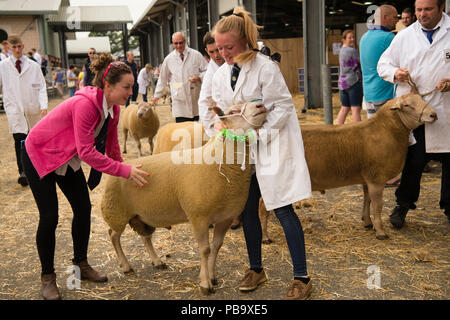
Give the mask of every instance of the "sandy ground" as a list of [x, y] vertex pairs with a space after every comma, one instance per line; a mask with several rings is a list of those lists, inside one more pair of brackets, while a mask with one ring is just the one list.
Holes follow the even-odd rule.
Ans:
[[[401, 230], [392, 229], [387, 216], [394, 206], [394, 188], [385, 189], [384, 195], [383, 222], [390, 239], [382, 241], [376, 240], [374, 231], [364, 229], [360, 217], [362, 206], [362, 190], [360, 186], [353, 186], [327, 191], [324, 195], [317, 193], [296, 210], [305, 231], [308, 270], [313, 280], [312, 300], [371, 299], [393, 300], [398, 299], [427, 299], [446, 300], [450, 298], [450, 252], [448, 248], [450, 237], [450, 224], [438, 206], [440, 187], [440, 166], [434, 162], [432, 172], [424, 174], [418, 208], [408, 214], [406, 226]], [[194, 300], [250, 300], [283, 299], [292, 279], [292, 264], [281, 226], [273, 213], [269, 218], [269, 232], [274, 243], [263, 246], [263, 261], [269, 280], [255, 291], [247, 294], [240, 293], [237, 287], [248, 265], [245, 243], [242, 228], [228, 232], [218, 258], [217, 269], [219, 283], [215, 293], [209, 296], [202, 296], [198, 288], [199, 258], [198, 248], [189, 224], [177, 225], [170, 230], [158, 229], [154, 236], [155, 248], [168, 266], [168, 270], [159, 270], [153, 267], [139, 237], [128, 227], [122, 237], [122, 246], [136, 273], [127, 276], [121, 273], [100, 212], [100, 204], [104, 181], [91, 194], [93, 209], [89, 256], [90, 264], [109, 276], [109, 281], [104, 284], [81, 283], [79, 290], [71, 286], [71, 276], [68, 272], [72, 255], [71, 224], [72, 212], [66, 198], [59, 192], [59, 223], [56, 233], [57, 240], [55, 263], [59, 286], [64, 299], [85, 300], [111, 300], [122, 299], [145, 300], [175, 299]], [[0, 143], [3, 147], [0, 157], [0, 255], [0, 300], [40, 300], [40, 265], [35, 244], [35, 236], [38, 220], [38, 212], [30, 188], [19, 186], [12, 136], [8, 131], [6, 115], [0, 112]], [[323, 109], [314, 109], [305, 114], [298, 112], [300, 123], [323, 123]], [[161, 106], [157, 108], [162, 124], [173, 121], [168, 106]], [[129, 141], [129, 153], [123, 158], [130, 159], [138, 157], [134, 141]], [[303, 108], [303, 96], [294, 96], [296, 106], [299, 111]], [[63, 100], [55, 99], [50, 102], [51, 109]], [[145, 155], [149, 154], [148, 143], [142, 143]], [[334, 115], [339, 109], [336, 96], [334, 102]], [[373, 285], [378, 283], [381, 287], [373, 290]], [[83, 166], [86, 176], [90, 170]]]

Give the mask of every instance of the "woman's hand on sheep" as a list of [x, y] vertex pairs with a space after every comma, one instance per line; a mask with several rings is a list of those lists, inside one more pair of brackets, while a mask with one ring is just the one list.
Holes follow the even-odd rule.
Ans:
[[148, 177], [149, 175], [150, 174], [145, 171], [139, 169], [137, 169], [142, 167], [142, 164], [134, 166], [133, 167], [132, 165], [128, 179], [133, 181], [138, 187], [142, 187], [146, 184], [149, 182], [143, 177], [147, 176]]

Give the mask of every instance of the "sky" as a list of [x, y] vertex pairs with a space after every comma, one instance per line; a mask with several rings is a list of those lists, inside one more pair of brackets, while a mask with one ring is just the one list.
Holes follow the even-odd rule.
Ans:
[[[152, 0], [70, 0], [71, 6], [116, 6], [121, 5], [128, 6], [134, 23], [136, 22], [151, 1]], [[76, 32], [77, 38], [84, 37], [88, 37], [88, 32]]]

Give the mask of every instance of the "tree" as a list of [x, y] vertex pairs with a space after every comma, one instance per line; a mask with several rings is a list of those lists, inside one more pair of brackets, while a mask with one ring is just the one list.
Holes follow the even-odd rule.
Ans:
[[[89, 35], [91, 37], [108, 36], [109, 38], [111, 50], [111, 54], [112, 54], [123, 51], [123, 35], [121, 31], [108, 31], [104, 32], [90, 32]], [[138, 37], [133, 36], [129, 36], [131, 37], [128, 37], [129, 46], [129, 50], [132, 50], [139, 47], [139, 42]]]

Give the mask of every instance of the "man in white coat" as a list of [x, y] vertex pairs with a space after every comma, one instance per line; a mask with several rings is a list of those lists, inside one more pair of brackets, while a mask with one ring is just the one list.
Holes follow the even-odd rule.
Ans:
[[212, 103], [212, 80], [215, 73], [219, 68], [225, 61], [220, 54], [214, 39], [209, 31], [207, 32], [203, 38], [203, 42], [205, 46], [205, 49], [210, 58], [210, 60], [205, 76], [204, 76], [201, 88], [199, 102], [199, 113], [200, 119], [203, 125], [208, 136], [210, 137], [214, 136], [217, 132], [213, 127], [215, 122], [219, 121], [216, 115], [208, 109]]
[[13, 135], [15, 146], [17, 164], [20, 176], [17, 182], [23, 186], [29, 185], [23, 171], [20, 156], [21, 141], [25, 140], [28, 133], [31, 129], [41, 118], [47, 114], [48, 100], [45, 80], [39, 65], [35, 63], [23, 55], [24, 44], [18, 36], [10, 36], [8, 42], [12, 51], [12, 55], [8, 58], [0, 62], [0, 83], [3, 89], [3, 97], [4, 107], [8, 120], [10, 131]]
[[429, 160], [440, 160], [442, 164], [442, 172], [440, 205], [450, 222], [450, 92], [450, 20], [449, 15], [443, 14], [444, 6], [444, 0], [416, 0], [415, 4], [417, 21], [397, 35], [380, 59], [377, 68], [378, 72], [383, 79], [398, 84], [396, 95], [400, 96], [411, 91], [407, 82], [410, 75], [421, 94], [431, 92], [429, 95], [424, 96], [424, 100], [436, 111], [438, 120], [431, 124], [422, 125], [413, 131], [415, 143], [409, 147], [407, 156], [402, 173], [401, 182], [395, 193], [397, 204], [390, 216], [390, 221], [394, 227], [401, 228], [404, 224], [405, 218], [409, 209], [414, 209], [420, 193], [420, 182], [423, 169]]
[[200, 52], [186, 46], [186, 40], [182, 32], [177, 32], [172, 35], [172, 42], [175, 48], [164, 60], [153, 97], [152, 101], [155, 105], [163, 94], [164, 88], [170, 79], [170, 85], [172, 104], [172, 114], [176, 122], [195, 121], [199, 120], [198, 111], [198, 102], [202, 79], [206, 71], [208, 65]]
[[147, 102], [147, 89], [151, 82], [152, 76], [151, 72], [152, 72], [150, 64], [146, 64], [144, 68], [141, 69], [138, 75], [137, 81], [138, 85], [138, 93], [142, 94], [143, 100], [143, 101]]

